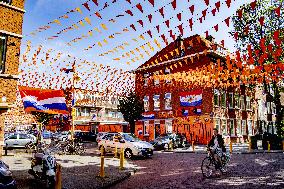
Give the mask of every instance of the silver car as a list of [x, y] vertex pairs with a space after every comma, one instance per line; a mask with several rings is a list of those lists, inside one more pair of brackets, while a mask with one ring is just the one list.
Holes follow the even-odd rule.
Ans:
[[35, 137], [33, 135], [17, 133], [15, 133], [6, 138], [4, 142], [6, 147], [8, 148], [12, 148], [19, 147], [23, 148], [27, 145], [26, 144], [30, 143], [34, 143], [35, 141]]

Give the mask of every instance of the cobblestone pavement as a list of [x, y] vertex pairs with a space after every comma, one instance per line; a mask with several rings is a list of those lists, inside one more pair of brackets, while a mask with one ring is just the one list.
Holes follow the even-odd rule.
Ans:
[[183, 153], [169, 153], [161, 152], [153, 155], [152, 159], [144, 160], [133, 160], [132, 163], [137, 165], [139, 168], [130, 178], [112, 187], [113, 189], [152, 188], [219, 188], [280, 188], [284, 189], [284, 153], [257, 154], [233, 154], [226, 175], [222, 175], [218, 172], [214, 173], [213, 179], [204, 179], [201, 172], [201, 163], [207, 154]]

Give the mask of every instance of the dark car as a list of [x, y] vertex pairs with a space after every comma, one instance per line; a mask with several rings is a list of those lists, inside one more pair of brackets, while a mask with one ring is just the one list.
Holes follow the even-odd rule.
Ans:
[[0, 159], [0, 188], [7, 189], [16, 189], [17, 187], [16, 182], [12, 176], [12, 172], [9, 170], [9, 166], [2, 161]]
[[76, 139], [83, 142], [87, 141], [92, 142], [96, 142], [97, 135], [93, 132], [76, 132], [75, 135], [75, 139]]
[[153, 146], [154, 146], [155, 150], [165, 150], [170, 149], [170, 142], [172, 142], [173, 146], [173, 148], [184, 147], [188, 146], [187, 141], [186, 143], [186, 138], [184, 136], [177, 134], [165, 134], [167, 135], [162, 135], [158, 137], [154, 140], [150, 142]]

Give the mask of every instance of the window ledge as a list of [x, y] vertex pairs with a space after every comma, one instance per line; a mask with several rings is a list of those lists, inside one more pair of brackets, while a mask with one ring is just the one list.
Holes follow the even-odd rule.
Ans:
[[19, 79], [19, 76], [18, 75], [4, 74], [0, 74], [0, 78], [11, 79]]
[[27, 12], [25, 10], [12, 5], [2, 2], [0, 2], [0, 6], [1, 5], [8, 8], [19, 11], [23, 13]]

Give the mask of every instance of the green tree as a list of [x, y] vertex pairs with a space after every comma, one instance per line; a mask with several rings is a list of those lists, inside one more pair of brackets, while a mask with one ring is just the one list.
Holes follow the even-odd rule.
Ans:
[[33, 114], [34, 116], [35, 117], [37, 122], [42, 124], [42, 126], [45, 126], [49, 123], [50, 119], [51, 119], [55, 116], [52, 114], [50, 114], [42, 112], [34, 112], [36, 111], [32, 112], [32, 116]]
[[135, 132], [135, 121], [139, 120], [141, 118], [141, 114], [144, 112], [143, 103], [138, 97], [135, 93], [131, 93], [126, 97], [124, 97], [119, 100], [119, 103], [118, 110], [122, 113], [125, 120], [125, 121], [129, 122], [130, 126], [130, 130], [132, 134], [133, 133]]
[[[251, 46], [252, 52], [252, 57], [254, 61], [254, 66], [261, 66], [260, 62], [263, 62], [263, 65], [268, 64], [275, 64], [279, 62], [283, 63], [284, 59], [283, 51], [279, 56], [275, 57], [275, 52], [279, 49], [284, 48], [284, 43], [282, 42], [284, 38], [284, 18], [283, 14], [284, 10], [283, 4], [284, 0], [256, 0], [256, 4], [252, 3], [246, 4], [241, 7], [237, 11], [237, 15], [232, 17], [234, 30], [229, 33], [236, 39], [236, 48], [243, 54], [248, 54], [248, 47]], [[283, 117], [283, 108], [280, 102], [280, 95], [281, 89], [280, 84], [272, 80], [271, 82], [265, 82], [266, 77], [264, 79], [263, 88], [266, 93], [268, 98], [275, 104], [276, 108], [276, 122], [277, 134], [283, 137], [284, 129], [282, 121]], [[279, 32], [280, 44], [275, 41], [275, 32]], [[266, 71], [263, 66], [261, 71], [265, 72]], [[280, 8], [282, 14], [278, 15]], [[276, 74], [279, 70], [274, 70]], [[284, 73], [280, 73], [281, 75]]]

